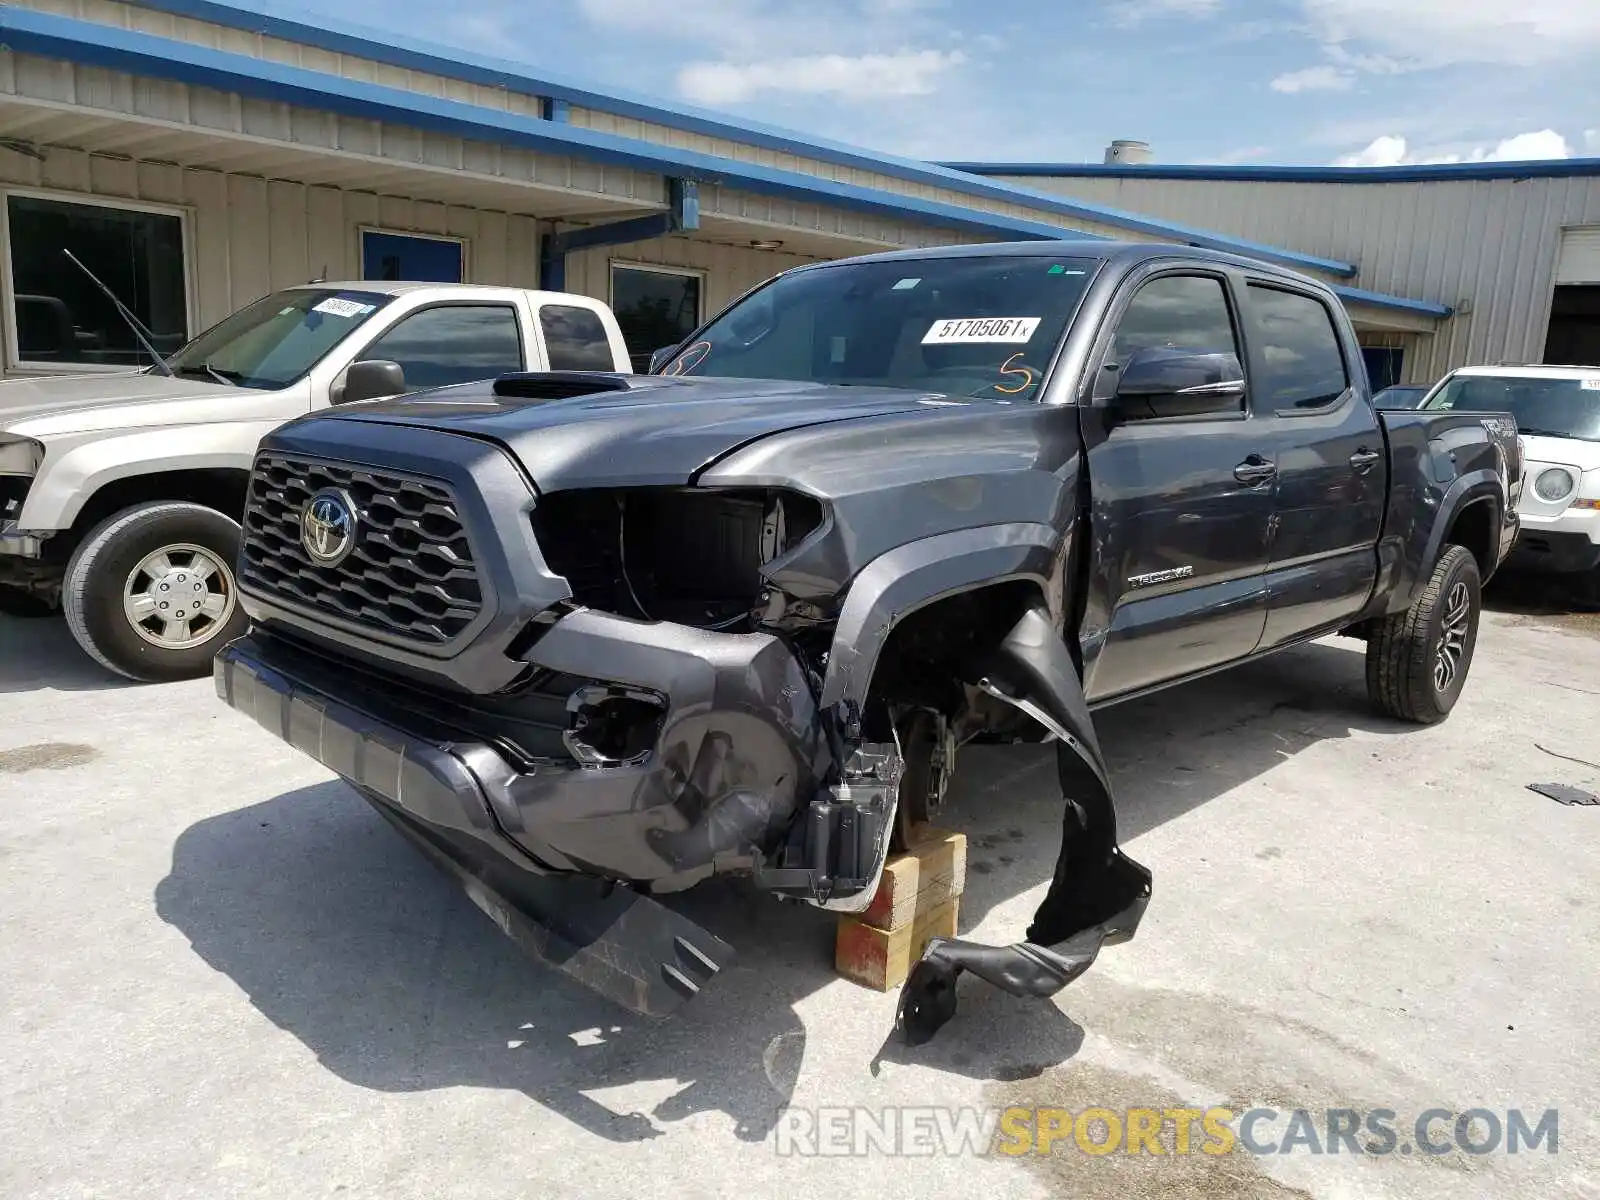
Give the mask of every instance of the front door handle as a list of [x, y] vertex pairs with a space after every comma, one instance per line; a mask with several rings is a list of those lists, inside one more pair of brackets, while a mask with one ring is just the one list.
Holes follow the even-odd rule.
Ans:
[[1265, 482], [1275, 477], [1277, 472], [1275, 464], [1258, 454], [1253, 454], [1233, 470], [1235, 479], [1244, 484], [1253, 485]]
[[1358, 473], [1367, 473], [1381, 458], [1380, 452], [1364, 446], [1349, 456], [1349, 461]]

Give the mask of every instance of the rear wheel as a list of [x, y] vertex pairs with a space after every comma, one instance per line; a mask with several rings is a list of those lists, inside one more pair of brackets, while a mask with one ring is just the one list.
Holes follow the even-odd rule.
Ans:
[[1410, 608], [1375, 622], [1367, 650], [1367, 681], [1370, 698], [1386, 715], [1421, 724], [1432, 724], [1445, 719], [1458, 700], [1470, 669], [1481, 613], [1481, 581], [1476, 559], [1464, 547], [1447, 546], [1423, 591]]
[[88, 534], [68, 563], [62, 599], [70, 629], [82, 648], [107, 668], [133, 679], [152, 682], [195, 678], [209, 673], [216, 650], [244, 632], [248, 619], [239, 605], [232, 567], [239, 552], [240, 526], [214, 509], [186, 502], [159, 502], [134, 506], [111, 516]]

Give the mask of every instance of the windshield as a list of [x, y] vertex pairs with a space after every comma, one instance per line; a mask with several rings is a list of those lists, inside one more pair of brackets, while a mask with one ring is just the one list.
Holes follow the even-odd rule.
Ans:
[[173, 372], [181, 376], [259, 389], [278, 390], [300, 379], [337, 344], [393, 298], [378, 292], [323, 289], [293, 289], [268, 295], [233, 314], [196, 338], [167, 361]]
[[1570, 379], [1475, 375], [1456, 375], [1443, 384], [1422, 406], [1429, 410], [1509, 411], [1516, 419], [1519, 433], [1600, 441], [1600, 370], [1592, 378]]
[[902, 388], [964, 396], [1025, 400], [1034, 397], [1057, 342], [1076, 310], [1097, 260], [1065, 257], [1007, 256], [910, 259], [840, 264], [783, 275], [721, 315], [663, 367], [662, 374], [754, 378]]

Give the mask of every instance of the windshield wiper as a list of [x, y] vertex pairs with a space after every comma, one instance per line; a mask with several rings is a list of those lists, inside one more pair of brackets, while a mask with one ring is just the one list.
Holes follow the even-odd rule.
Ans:
[[198, 365], [180, 365], [173, 372], [180, 377], [208, 377], [220, 383], [235, 387], [242, 386], [243, 373], [216, 367], [208, 361]]
[[106, 295], [142, 346], [166, 376], [174, 375], [173, 369], [154, 348], [152, 334], [122, 302], [111, 289], [89, 270], [70, 250], [63, 248], [63, 254], [75, 265]]

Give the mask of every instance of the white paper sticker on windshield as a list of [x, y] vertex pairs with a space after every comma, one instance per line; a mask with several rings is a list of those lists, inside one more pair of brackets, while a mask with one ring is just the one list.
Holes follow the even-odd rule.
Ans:
[[1581, 390], [1600, 390], [1600, 378], [1585, 378], [1580, 381]]
[[1029, 341], [1042, 321], [1039, 317], [985, 317], [936, 320], [922, 339], [922, 344], [1022, 344]]
[[898, 280], [893, 286], [893, 290], [909, 290], [915, 288], [920, 282], [920, 277], [910, 277]]
[[313, 306], [313, 311], [346, 318], [363, 315], [372, 311], [375, 306], [337, 297], [330, 297]]

